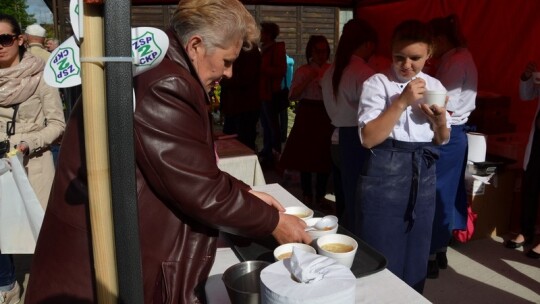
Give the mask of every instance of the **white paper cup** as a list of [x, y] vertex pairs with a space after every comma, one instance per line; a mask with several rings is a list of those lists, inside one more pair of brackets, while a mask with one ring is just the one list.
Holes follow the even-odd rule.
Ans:
[[[310, 235], [313, 241], [324, 235], [332, 234], [336, 234], [339, 225], [337, 223], [335, 226], [328, 230], [313, 230], [307, 231], [308, 235]], [[312, 226], [316, 224], [315, 223], [321, 219], [320, 217], [315, 217], [317, 218], [312, 218], [305, 220], [305, 221], [308, 226]]]
[[296, 248], [306, 252], [310, 252], [314, 254], [316, 254], [316, 250], [311, 246], [306, 244], [300, 243], [286, 243], [288, 244], [283, 244], [277, 247], [274, 251], [274, 257], [276, 261], [279, 261], [290, 257], [294, 248]]
[[444, 107], [445, 105], [447, 91], [428, 90], [424, 93], [424, 97], [425, 101], [429, 106], [436, 105], [440, 107]]
[[[326, 256], [335, 259], [337, 262], [350, 268], [352, 265], [358, 248], [358, 244], [355, 239], [349, 236], [342, 234], [331, 234], [319, 237], [316, 241], [317, 246], [317, 250], [320, 255]], [[328, 247], [332, 243], [332, 247], [340, 249], [350, 249], [343, 252], [338, 252]]]
[[300, 206], [292, 206], [294, 207], [289, 207], [285, 208], [285, 213], [288, 214], [293, 215], [305, 220], [313, 217], [314, 212], [313, 210], [306, 207]]
[[533, 81], [536, 84], [540, 84], [540, 72], [534, 72], [532, 73]]

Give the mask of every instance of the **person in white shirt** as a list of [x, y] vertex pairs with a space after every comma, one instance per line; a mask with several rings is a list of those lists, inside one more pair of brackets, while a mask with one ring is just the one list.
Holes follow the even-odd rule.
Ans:
[[426, 90], [445, 90], [444, 86], [436, 79], [421, 71], [432, 52], [432, 38], [430, 29], [426, 24], [416, 20], [409, 20], [401, 23], [395, 28], [391, 42], [393, 63], [389, 70], [374, 75], [364, 82], [358, 114], [359, 137], [363, 146], [370, 149], [358, 180], [358, 190], [357, 218], [360, 226], [359, 237], [384, 255], [388, 261], [387, 268], [418, 292], [422, 293], [426, 276], [435, 204], [435, 163], [439, 152], [432, 146], [446, 143], [450, 135], [449, 115], [445, 108], [435, 105], [429, 106], [422, 101]]
[[321, 82], [324, 105], [327, 112], [335, 129], [332, 136], [332, 157], [334, 165], [333, 173], [336, 202], [336, 212], [341, 224], [351, 232], [356, 233], [355, 216], [355, 199], [357, 180], [363, 163], [364, 155], [367, 150], [362, 147], [358, 136], [357, 115], [363, 81], [376, 73], [367, 63], [374, 52], [377, 41], [377, 34], [373, 27], [365, 21], [360, 19], [352, 19], [345, 24], [338, 45], [334, 62], [324, 75]]
[[[528, 144], [526, 150], [524, 162], [524, 167], [525, 171], [522, 179], [521, 194], [521, 200], [520, 233], [515, 237], [505, 243], [505, 247], [513, 249], [532, 244], [534, 240], [535, 230], [535, 224], [537, 217], [539, 204], [540, 184], [540, 102], [536, 110], [535, 118], [532, 125]], [[521, 76], [519, 88], [520, 97], [524, 100], [540, 100], [540, 79], [534, 79], [533, 73], [537, 71], [537, 64], [531, 61], [527, 65]], [[534, 259], [540, 259], [540, 242], [526, 253], [527, 256]]]
[[478, 79], [478, 73], [472, 55], [467, 48], [458, 24], [457, 16], [451, 15], [443, 18], [432, 19], [429, 23], [432, 29], [434, 37], [434, 58], [440, 60], [435, 70], [435, 77], [447, 88], [448, 103], [446, 108], [451, 117], [450, 121], [452, 129], [449, 143], [438, 147], [440, 153], [436, 171], [437, 183], [437, 196], [427, 278], [438, 278], [439, 269], [446, 269], [448, 262], [446, 255], [447, 247], [452, 237], [452, 230], [465, 230], [467, 223], [467, 198], [464, 179], [468, 152], [468, 142], [466, 133], [469, 129], [466, 123], [471, 113], [475, 108]]

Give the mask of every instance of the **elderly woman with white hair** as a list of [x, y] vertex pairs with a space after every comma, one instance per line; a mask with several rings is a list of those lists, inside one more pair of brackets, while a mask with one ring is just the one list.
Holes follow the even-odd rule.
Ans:
[[[134, 131], [139, 224], [144, 292], [144, 303], [205, 303], [204, 286], [215, 257], [217, 238], [220, 231], [255, 238], [273, 235], [279, 243], [296, 242], [310, 243], [311, 239], [304, 230], [306, 225], [301, 219], [283, 213], [284, 209], [274, 198], [266, 194], [254, 191], [250, 187], [218, 169], [207, 107], [209, 103], [208, 91], [223, 77], [232, 77], [232, 66], [242, 47], [249, 47], [257, 42], [259, 32], [253, 18], [238, 0], [181, 0], [172, 18], [172, 27], [167, 30], [170, 46], [164, 59], [159, 66], [135, 78], [136, 108], [134, 115]], [[57, 303], [95, 303], [96, 282], [92, 277], [93, 270], [90, 231], [88, 222], [86, 172], [84, 165], [84, 144], [79, 103], [71, 117], [61, 149], [69, 149], [69, 153], [60, 153], [58, 172], [34, 257], [25, 303], [46, 303], [52, 299]]]

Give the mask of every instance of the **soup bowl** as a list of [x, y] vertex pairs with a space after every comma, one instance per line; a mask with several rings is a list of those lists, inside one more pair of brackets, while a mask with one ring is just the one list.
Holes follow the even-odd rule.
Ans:
[[310, 252], [314, 254], [316, 254], [316, 249], [311, 246], [306, 244], [300, 243], [288, 243], [278, 246], [274, 251], [274, 257], [276, 261], [279, 261], [288, 258], [292, 255], [293, 248], [296, 248], [302, 250], [306, 252]]
[[350, 268], [352, 266], [358, 247], [357, 241], [353, 238], [349, 236], [342, 234], [330, 234], [319, 237], [316, 241], [318, 254], [325, 256], [335, 259], [337, 262]]
[[305, 220], [313, 217], [314, 211], [311, 209], [307, 207], [301, 206], [295, 206], [291, 207], [286, 207], [285, 210], [285, 214], [288, 214], [293, 215]]

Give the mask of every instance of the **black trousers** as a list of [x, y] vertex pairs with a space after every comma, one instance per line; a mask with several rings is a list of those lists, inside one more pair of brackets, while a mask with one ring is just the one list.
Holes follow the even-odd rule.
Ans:
[[522, 190], [521, 197], [522, 205], [520, 221], [521, 227], [521, 232], [526, 238], [530, 238], [534, 237], [536, 219], [538, 210], [540, 190], [540, 130], [537, 128], [534, 133], [530, 156], [522, 181]]

